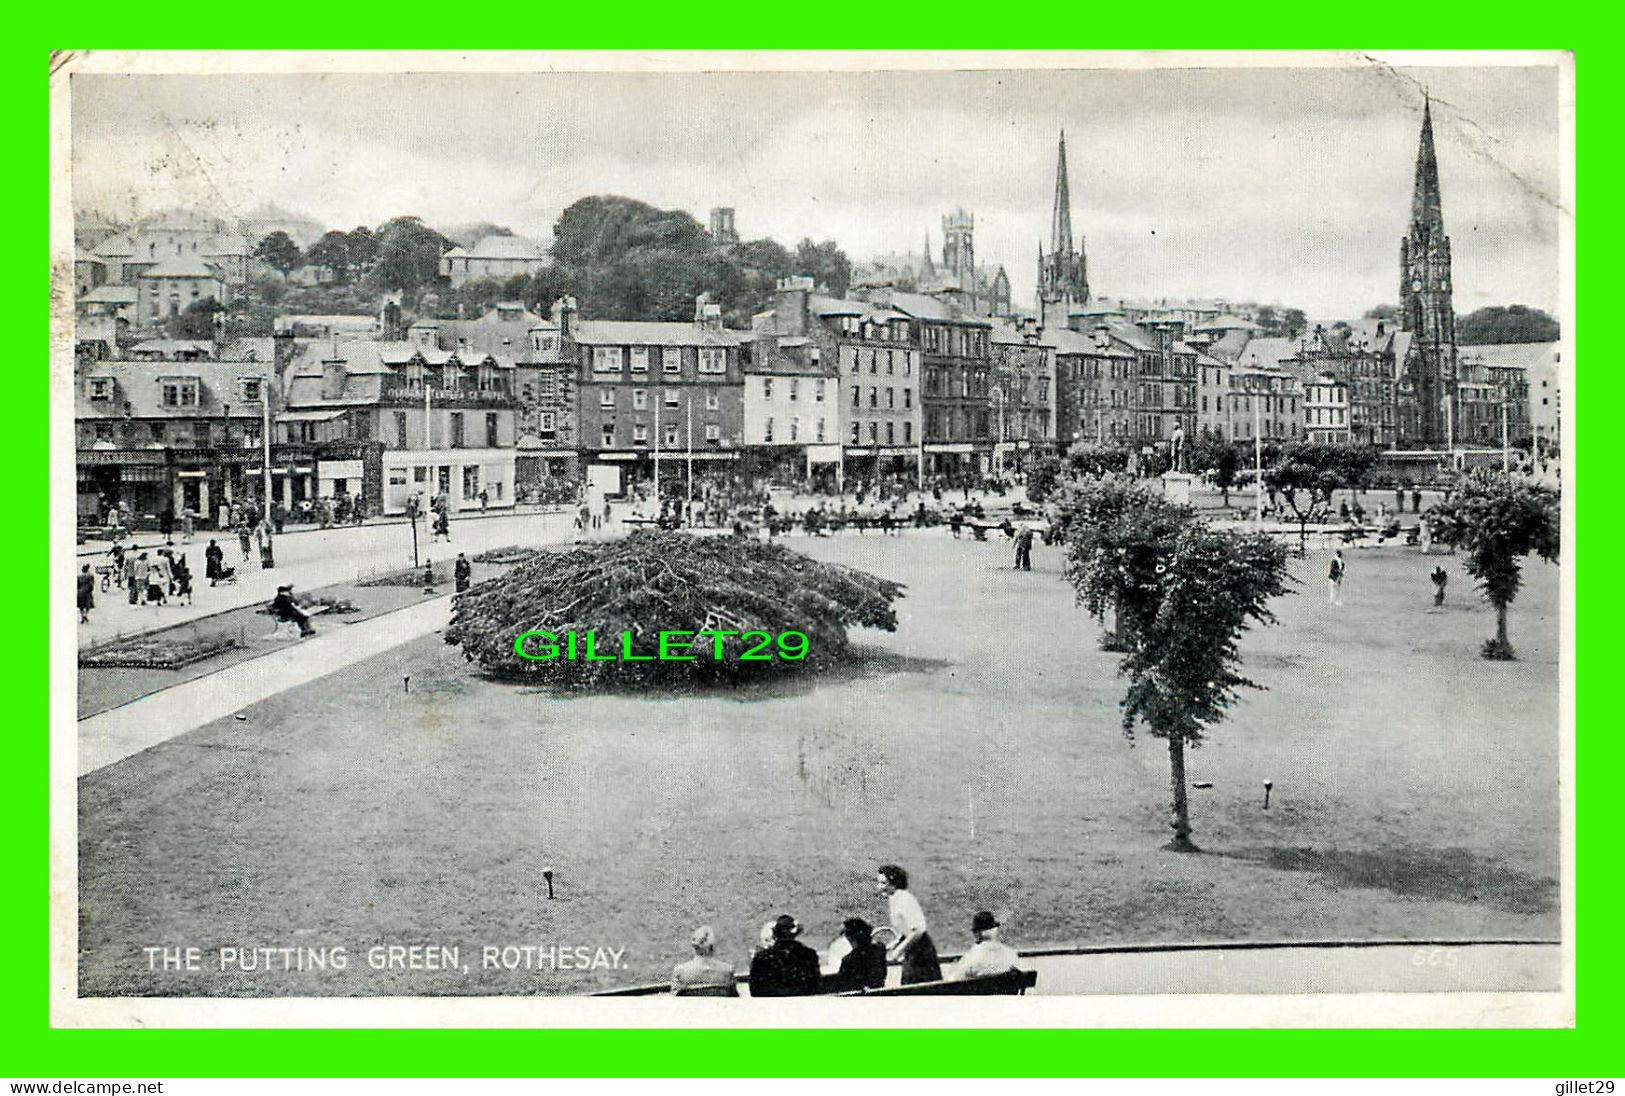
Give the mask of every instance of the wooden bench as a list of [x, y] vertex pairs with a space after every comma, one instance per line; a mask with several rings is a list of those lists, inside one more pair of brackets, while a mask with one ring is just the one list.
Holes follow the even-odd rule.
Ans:
[[[290, 640], [300, 638], [300, 630], [296, 620], [277, 621], [274, 630], [263, 638], [267, 640]], [[323, 604], [308, 608], [300, 607], [308, 619], [322, 614], [329, 611], [330, 605]], [[258, 610], [261, 614], [270, 615], [270, 610], [267, 606]]]
[[1037, 971], [1013, 970], [1002, 974], [962, 980], [945, 980], [868, 990], [850, 991], [838, 994], [845, 997], [971, 995], [1023, 995], [1037, 984]]

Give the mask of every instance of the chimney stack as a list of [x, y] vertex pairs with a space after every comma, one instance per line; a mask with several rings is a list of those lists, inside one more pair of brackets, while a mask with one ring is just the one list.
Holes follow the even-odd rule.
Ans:
[[804, 276], [788, 276], [779, 278], [776, 284], [776, 298], [777, 328], [780, 333], [791, 335], [807, 335], [810, 325], [810, 296], [814, 285], [813, 278]]
[[557, 299], [552, 306], [550, 312], [552, 323], [558, 328], [561, 339], [573, 338], [573, 316], [577, 309], [576, 301], [574, 297], [566, 295]]

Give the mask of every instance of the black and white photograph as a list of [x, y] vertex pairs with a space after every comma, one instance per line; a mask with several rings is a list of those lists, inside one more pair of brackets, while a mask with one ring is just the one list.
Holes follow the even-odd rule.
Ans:
[[1232, 1026], [1565, 1026], [1573, 1024], [1572, 410], [1574, 79], [1569, 53], [83, 53], [57, 57], [52, 77], [53, 1023], [71, 1026]]

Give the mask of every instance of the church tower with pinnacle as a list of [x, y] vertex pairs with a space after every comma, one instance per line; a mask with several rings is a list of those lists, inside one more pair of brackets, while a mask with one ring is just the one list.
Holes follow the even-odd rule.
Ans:
[[1067, 326], [1069, 306], [1085, 304], [1090, 300], [1083, 241], [1080, 237], [1075, 248], [1072, 234], [1069, 186], [1064, 129], [1060, 135], [1057, 172], [1051, 227], [1050, 250], [1046, 254], [1041, 244], [1039, 252], [1038, 289], [1041, 322], [1046, 326]]
[[1400, 330], [1412, 333], [1411, 346], [1403, 376], [1402, 392], [1408, 405], [1401, 419], [1402, 446], [1418, 448], [1444, 448], [1452, 444], [1459, 417], [1456, 389], [1456, 349], [1452, 297], [1450, 240], [1445, 233], [1430, 105], [1425, 101], [1416, 166], [1408, 234], [1400, 241]]

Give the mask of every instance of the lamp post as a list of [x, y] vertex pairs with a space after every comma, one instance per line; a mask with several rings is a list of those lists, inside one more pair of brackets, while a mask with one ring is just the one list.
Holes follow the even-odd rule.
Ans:
[[998, 401], [998, 429], [997, 442], [995, 446], [996, 460], [996, 476], [1002, 480], [1004, 472], [1005, 414], [1006, 393], [1002, 385], [994, 390]]
[[1255, 390], [1248, 396], [1252, 405], [1254, 424], [1255, 472], [1255, 513], [1256, 521], [1261, 524], [1263, 519], [1262, 453], [1260, 407], [1258, 394]]
[[655, 503], [657, 510], [662, 508], [662, 499], [660, 491], [660, 466], [661, 432], [660, 412], [663, 399], [663, 388], [657, 390], [654, 421], [653, 456], [653, 480]]

